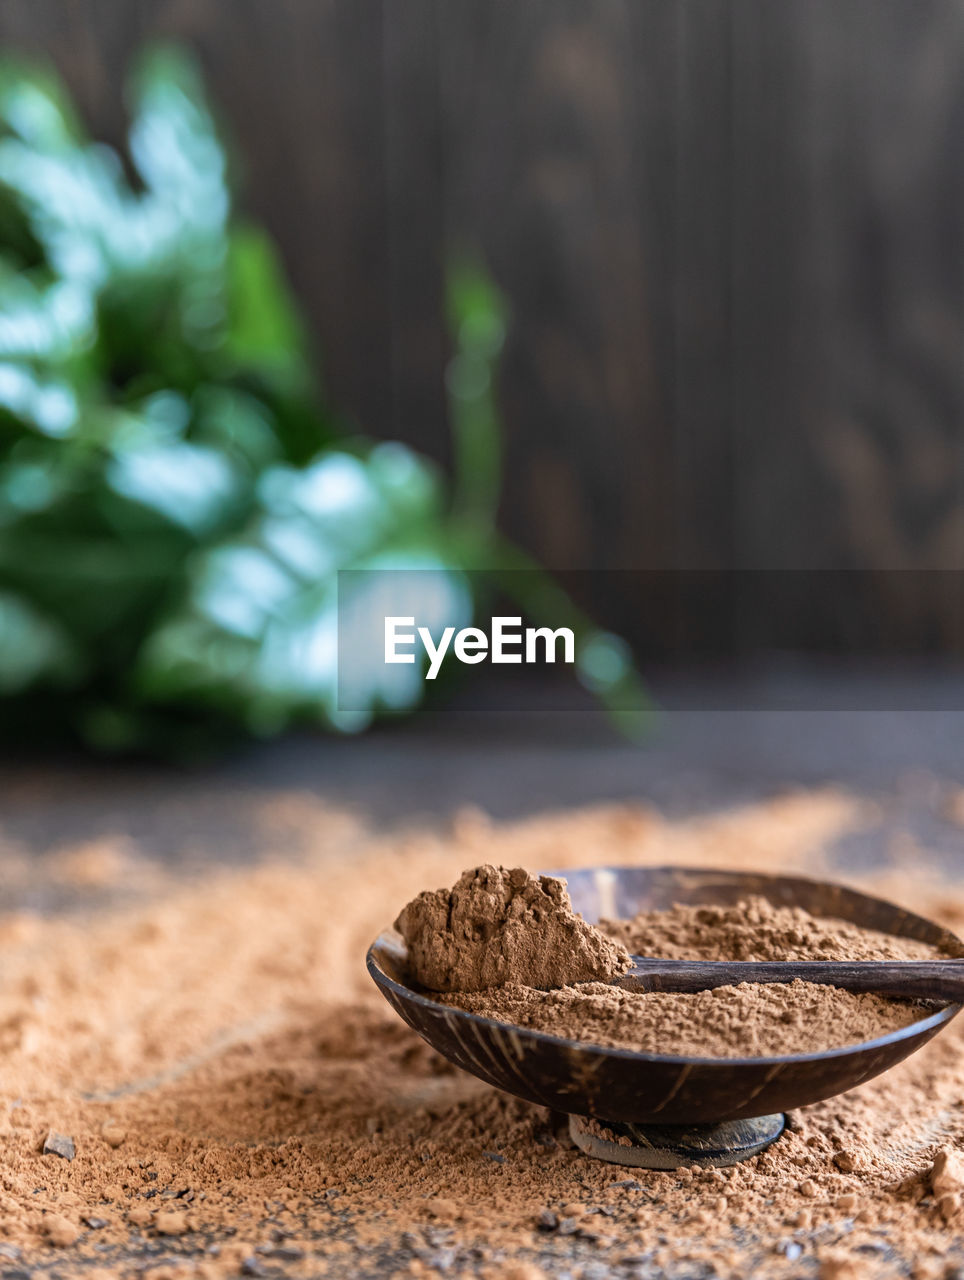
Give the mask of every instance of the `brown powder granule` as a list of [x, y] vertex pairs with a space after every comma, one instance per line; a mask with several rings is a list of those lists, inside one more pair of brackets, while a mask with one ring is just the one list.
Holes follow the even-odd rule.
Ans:
[[574, 912], [564, 881], [554, 877], [533, 875], [524, 870], [485, 865], [464, 872], [451, 890], [423, 891], [400, 912], [395, 925], [408, 945], [408, 962], [413, 979], [429, 990], [441, 992], [485, 990], [511, 982], [535, 988], [608, 978], [626, 968], [630, 959], [624, 948], [593, 928]]
[[802, 908], [776, 905], [761, 896], [752, 896], [734, 905], [678, 905], [670, 910], [643, 911], [630, 920], [608, 920], [600, 922], [600, 928], [636, 954], [661, 958], [748, 961], [767, 961], [835, 959], [859, 961], [933, 959], [937, 950], [926, 943], [866, 929], [840, 919], [815, 917]]
[[476, 1014], [572, 1040], [648, 1053], [715, 1058], [774, 1056], [814, 1052], [867, 1041], [909, 1024], [923, 1013], [919, 1005], [797, 981], [790, 984], [743, 984], [690, 994], [658, 992], [636, 994], [607, 984], [590, 983], [555, 991], [538, 991], [516, 985], [493, 991], [447, 996], [443, 1000]]

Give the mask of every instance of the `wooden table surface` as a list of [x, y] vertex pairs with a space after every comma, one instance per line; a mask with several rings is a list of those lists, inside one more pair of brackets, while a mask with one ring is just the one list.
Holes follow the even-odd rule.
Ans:
[[[177, 874], [205, 864], [252, 862], [263, 852], [264, 830], [248, 818], [267, 793], [305, 792], [354, 810], [381, 825], [442, 821], [461, 805], [473, 804], [506, 818], [556, 807], [624, 800], [649, 802], [668, 814], [685, 815], [804, 787], [841, 786], [876, 799], [870, 823], [841, 838], [831, 852], [842, 870], [886, 861], [896, 841], [912, 841], [953, 875], [964, 863], [961, 775], [964, 758], [964, 716], [955, 708], [955, 689], [936, 677], [865, 687], [860, 695], [838, 678], [787, 678], [773, 689], [790, 709], [762, 710], [762, 700], [686, 679], [656, 689], [668, 709], [648, 742], [633, 745], [615, 735], [592, 703], [575, 696], [564, 707], [543, 692], [522, 695], [478, 689], [426, 717], [352, 739], [305, 735], [242, 750], [211, 768], [188, 771], [140, 763], [110, 764], [81, 759], [6, 761], [0, 768], [0, 845], [15, 852], [0, 855], [0, 910], [25, 907], [44, 912], [93, 908], [116, 897], [117, 887], [79, 891], [51, 877], [47, 851], [118, 832]], [[146, 1265], [159, 1245], [139, 1243], [122, 1256], [129, 1263]], [[709, 709], [729, 701], [758, 709]], [[854, 711], [855, 703], [879, 709]], [[45, 1266], [34, 1275], [58, 1273]]]
[[[624, 800], [651, 803], [666, 814], [683, 815], [752, 800], [797, 787], [840, 786], [877, 799], [880, 823], [846, 838], [839, 852], [844, 864], [867, 864], [886, 857], [892, 839], [906, 833], [949, 869], [964, 864], [964, 828], [949, 815], [964, 774], [964, 702], [959, 684], [938, 676], [866, 680], [860, 690], [838, 676], [796, 675], [769, 683], [766, 698], [704, 680], [656, 681], [656, 693], [664, 708], [647, 741], [631, 744], [614, 732], [588, 697], [500, 688], [470, 691], [416, 720], [377, 729], [354, 739], [301, 733], [270, 744], [239, 747], [234, 756], [202, 769], [178, 769], [154, 764], [102, 762], [80, 757], [0, 763], [0, 831], [19, 848], [42, 854], [52, 847], [121, 832], [166, 864], [252, 861], [261, 851], [238, 795], [293, 790], [314, 794], [382, 826], [443, 820], [463, 805], [475, 805], [501, 819], [557, 808]], [[0, 880], [3, 905], [17, 905], [24, 888], [12, 889]], [[46, 890], [32, 905], [55, 908]]]

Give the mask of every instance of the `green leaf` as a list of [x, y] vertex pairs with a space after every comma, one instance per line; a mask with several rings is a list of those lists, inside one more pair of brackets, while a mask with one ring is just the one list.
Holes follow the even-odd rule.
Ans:
[[88, 290], [71, 282], [58, 281], [46, 287], [39, 287], [26, 275], [13, 271], [5, 264], [0, 263], [0, 359], [13, 359], [65, 361], [83, 352], [95, 339], [95, 320], [93, 303]]
[[0, 694], [7, 696], [21, 692], [37, 682], [43, 677], [58, 685], [66, 685], [77, 678], [82, 668], [80, 656], [66, 632], [52, 620], [44, 616], [26, 600], [8, 591], [0, 591]]
[[446, 371], [446, 384], [455, 449], [455, 492], [453, 504], [457, 518], [471, 528], [478, 539], [488, 538], [494, 529], [501, 484], [502, 431], [495, 395], [496, 361], [505, 339], [507, 306], [488, 274], [473, 261], [464, 258], [449, 271], [447, 294], [449, 321], [457, 347]]
[[8, 363], [0, 363], [0, 432], [5, 415], [10, 415], [42, 434], [54, 438], [62, 438], [72, 433], [77, 426], [79, 410], [74, 390], [61, 379], [42, 379], [27, 368]]
[[254, 226], [244, 225], [234, 229], [228, 244], [228, 322], [225, 350], [239, 362], [284, 377], [299, 386], [309, 385], [311, 380], [305, 354], [306, 348], [305, 333], [297, 305], [291, 293], [277, 250], [266, 234]]
[[28, 66], [9, 58], [0, 62], [0, 129], [15, 136], [32, 148], [43, 151], [69, 150], [83, 140], [83, 131], [73, 106], [61, 83], [52, 71]]
[[182, 234], [189, 229], [221, 240], [231, 206], [226, 175], [226, 160], [203, 90], [197, 67], [185, 53], [171, 47], [157, 47], [141, 58], [132, 78], [133, 116], [129, 135], [131, 156], [150, 196], [177, 220]]
[[156, 512], [172, 523], [182, 527], [200, 540], [231, 525], [244, 502], [244, 480], [230, 460], [218, 451], [184, 442], [158, 443], [119, 452], [109, 465], [106, 474], [107, 483], [116, 493]]

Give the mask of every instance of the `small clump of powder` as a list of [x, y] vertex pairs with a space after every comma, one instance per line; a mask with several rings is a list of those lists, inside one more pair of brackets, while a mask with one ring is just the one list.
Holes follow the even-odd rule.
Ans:
[[647, 910], [628, 920], [602, 920], [599, 928], [636, 954], [672, 959], [700, 959], [712, 961], [777, 961], [833, 959], [859, 961], [933, 959], [937, 950], [924, 942], [867, 929], [841, 919], [816, 917], [802, 908], [774, 904], [762, 896], [755, 895], [730, 905], [677, 905], [668, 910]]
[[841, 1047], [866, 1041], [906, 1026], [921, 1015], [921, 1006], [797, 980], [789, 984], [742, 984], [689, 994], [661, 992], [637, 993], [597, 982], [553, 991], [538, 991], [512, 984], [495, 991], [446, 996], [444, 1001], [479, 1015], [580, 1042], [647, 1053], [713, 1058], [781, 1056]]
[[479, 991], [512, 983], [531, 988], [548, 988], [612, 977], [627, 967], [630, 959], [624, 947], [588, 924], [574, 911], [563, 879], [533, 875], [524, 870], [484, 865], [464, 872], [451, 890], [423, 891], [403, 909], [394, 924], [407, 943], [409, 968], [413, 977], [422, 987], [439, 992]]

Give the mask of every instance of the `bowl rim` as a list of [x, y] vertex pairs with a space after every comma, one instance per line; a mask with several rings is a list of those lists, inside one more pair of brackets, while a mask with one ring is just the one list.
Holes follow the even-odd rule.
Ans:
[[[425, 1008], [434, 1015], [453, 1016], [460, 1021], [510, 1032], [533, 1044], [545, 1043], [550, 1047], [562, 1046], [616, 1060], [663, 1064], [670, 1066], [730, 1067], [737, 1066], [770, 1067], [828, 1061], [856, 1056], [936, 1031], [955, 1017], [964, 1005], [952, 1002], [925, 1017], [873, 1039], [805, 1054], [734, 1057], [706, 1057], [690, 1055], [659, 1054], [571, 1039], [470, 1012], [453, 1005], [444, 1004], [391, 978], [380, 965], [376, 951], [385, 943], [402, 937], [393, 927], [382, 931], [369, 947], [366, 956], [366, 966], [371, 977], [381, 989], [390, 991], [402, 1000]], [[963, 943], [953, 932], [896, 904], [841, 883], [800, 876], [788, 876], [756, 871], [743, 871], [672, 864], [648, 865], [642, 864], [606, 865], [570, 868], [567, 873], [618, 872], [633, 870], [653, 872], [682, 872], [738, 878], [743, 875], [783, 882], [796, 881], [817, 886], [842, 889], [857, 898], [884, 905], [902, 914], [906, 919], [918, 921]], [[538, 873], [566, 879], [566, 869]], [[859, 1078], [849, 1088], [860, 1084]]]

